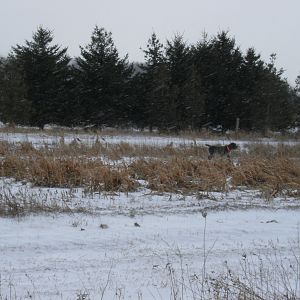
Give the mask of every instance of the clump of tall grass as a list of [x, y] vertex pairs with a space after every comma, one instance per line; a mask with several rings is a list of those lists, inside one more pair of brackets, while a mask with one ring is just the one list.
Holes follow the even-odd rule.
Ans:
[[7, 181], [6, 184], [1, 188], [0, 193], [0, 217], [20, 217], [24, 216], [28, 214], [37, 213], [51, 213], [58, 212], [60, 213], [65, 212], [69, 213], [70, 212], [74, 213], [79, 212], [90, 212], [86, 206], [85, 207], [77, 205], [73, 207], [69, 200], [71, 193], [58, 193], [50, 194], [39, 189], [35, 190], [30, 189], [25, 186], [16, 187], [12, 187]]
[[79, 142], [74, 139], [71, 143], [68, 144], [63, 141], [54, 145], [40, 145], [38, 149], [35, 148], [31, 142], [23, 142], [11, 143], [4, 141], [0, 141], [0, 155], [13, 154], [24, 156], [32, 155], [62, 157], [78, 156], [95, 157], [105, 157], [114, 160], [118, 160], [124, 157], [155, 157], [159, 158], [174, 157], [205, 157], [207, 151], [205, 147], [197, 145], [194, 143], [175, 146], [171, 143], [163, 146], [157, 145], [150, 145], [138, 144], [136, 145], [123, 142], [116, 144], [109, 144], [98, 139], [93, 144], [89, 145]]
[[241, 158], [237, 167], [233, 168], [232, 173], [231, 172], [233, 186], [245, 186], [257, 188], [262, 187], [266, 188], [267, 187], [271, 189], [276, 193], [286, 189], [300, 189], [300, 163], [287, 157], [277, 156], [269, 158], [259, 158], [248, 156], [245, 157]]
[[[299, 146], [269, 145], [263, 145], [259, 144], [249, 145], [247, 150], [233, 155], [234, 164], [226, 158], [215, 158], [211, 161], [207, 160], [207, 149], [195, 144], [185, 145], [176, 147], [171, 144], [164, 146], [131, 145], [127, 143], [109, 144], [97, 141], [92, 145], [86, 145], [75, 141], [68, 145], [63, 142], [50, 147], [46, 145], [37, 149], [30, 143], [14, 143], [0, 142], [0, 176], [5, 177], [12, 177], [18, 180], [28, 181], [38, 186], [59, 187], [83, 187], [90, 192], [113, 191], [131, 192], [138, 188], [140, 179], [146, 181], [148, 189], [161, 192], [194, 193], [201, 191], [226, 191], [230, 188], [236, 188], [240, 186], [246, 186], [250, 188], [258, 188], [262, 187], [270, 189], [274, 195], [285, 190], [300, 191], [300, 155]], [[129, 161], [124, 160], [124, 157], [132, 157]]]
[[177, 192], [181, 191], [188, 192], [203, 191], [207, 190], [212, 191], [223, 191], [226, 187], [226, 179], [232, 167], [227, 161], [219, 162], [201, 161], [182, 158], [171, 158], [173, 159], [163, 161], [154, 159], [148, 160], [140, 159], [142, 160], [137, 160], [130, 165], [132, 172], [137, 178], [145, 180], [148, 182], [148, 187], [151, 189], [162, 192]]
[[132, 191], [137, 187], [138, 183], [131, 179], [127, 170], [127, 168], [119, 167], [115, 168], [105, 165], [100, 161], [92, 161], [72, 158], [32, 157], [26, 159], [15, 156], [6, 156], [1, 163], [1, 173], [2, 177], [12, 177], [18, 180], [25, 180], [37, 186], [56, 187], [66, 187], [70, 188], [77, 187], [85, 187], [90, 191], [96, 192], [105, 191]]

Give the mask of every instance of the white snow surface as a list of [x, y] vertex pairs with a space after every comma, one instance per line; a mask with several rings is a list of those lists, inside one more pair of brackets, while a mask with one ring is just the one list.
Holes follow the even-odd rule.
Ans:
[[[76, 299], [76, 295], [87, 293], [91, 299], [99, 299], [104, 290], [104, 299], [113, 299], [118, 290], [123, 299], [137, 299], [140, 294], [146, 299], [169, 299], [170, 289], [168, 282], [168, 264], [171, 264], [179, 274], [181, 265], [188, 269], [188, 275], [201, 274], [204, 258], [204, 228], [205, 220], [200, 213], [184, 214], [157, 214], [129, 216], [121, 215], [85, 215], [81, 214], [67, 215], [30, 216], [22, 219], [0, 219], [1, 237], [0, 253], [1, 261], [1, 291], [4, 296], [14, 295], [25, 297], [30, 294], [33, 299]], [[299, 226], [299, 210], [250, 209], [252, 210], [230, 210], [209, 212], [206, 218], [207, 222], [205, 244], [211, 250], [207, 256], [207, 272], [220, 272], [226, 263], [233, 268], [238, 265], [244, 255], [257, 254], [262, 255], [269, 253], [271, 243], [276, 243], [285, 257], [289, 255], [291, 242], [297, 237]], [[100, 224], [106, 224], [109, 228], [101, 229]], [[134, 226], [136, 222], [140, 227]]]
[[[34, 133], [18, 133], [0, 132], [0, 141], [19, 142], [29, 142], [37, 147], [45, 145], [54, 145], [63, 142], [67, 144], [77, 140], [88, 145], [94, 144], [97, 138], [101, 142], [107, 143], [109, 144], [126, 143], [138, 145], [149, 145], [164, 146], [172, 144], [173, 146], [184, 145], [190, 145], [196, 143], [197, 145], [214, 144], [218, 143], [221, 144], [227, 144], [231, 141], [227, 139], [209, 139], [167, 136], [160, 136], [150, 135], [150, 136], [138, 134], [106, 135], [66, 133], [54, 135], [41, 133], [42, 134]], [[292, 140], [278, 141], [273, 139], [261, 138], [254, 141], [243, 140], [239, 140], [238, 143], [241, 148], [245, 145], [256, 142], [257, 143], [270, 144], [275, 145], [282, 144], [291, 145], [298, 144], [299, 140]]]
[[[244, 189], [230, 190], [226, 193], [204, 193], [199, 196], [186, 196], [171, 194], [156, 194], [144, 188], [134, 193], [86, 195], [82, 189], [60, 189], [38, 188], [3, 177], [0, 181], [0, 194], [10, 193], [18, 197], [30, 196], [31, 201], [54, 203], [72, 208], [86, 208], [90, 213], [79, 213], [33, 214], [18, 218], [0, 218], [0, 299], [169, 299], [172, 285], [170, 278], [170, 265], [177, 275], [189, 279], [202, 273], [205, 260], [207, 273], [214, 274], [224, 271], [226, 266], [238, 270], [243, 257], [269, 255], [275, 248], [280, 250], [284, 262], [293, 257], [292, 246], [299, 237], [300, 207], [300, 199], [292, 198], [276, 198], [266, 202], [259, 191]], [[105, 136], [104, 140], [109, 143], [126, 142], [130, 143], [167, 145], [171, 142], [175, 145], [194, 142], [188, 139], [151, 137]], [[12, 142], [29, 141], [37, 147], [44, 144], [52, 145], [59, 142], [61, 137], [32, 134], [12, 134], [0, 133], [0, 139]], [[96, 136], [80, 135], [80, 140], [86, 143], [94, 143]], [[70, 142], [79, 135], [64, 135], [64, 142]], [[208, 143], [212, 141], [197, 140], [197, 143]], [[203, 218], [203, 212], [207, 212], [207, 217]]]

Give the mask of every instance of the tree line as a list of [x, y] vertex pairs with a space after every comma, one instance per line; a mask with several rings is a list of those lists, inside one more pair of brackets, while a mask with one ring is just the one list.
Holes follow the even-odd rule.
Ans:
[[110, 32], [96, 26], [92, 33], [89, 44], [80, 47], [80, 56], [75, 58], [69, 56], [66, 48], [53, 43], [53, 32], [40, 26], [32, 37], [32, 41], [26, 41], [24, 45], [15, 45], [8, 56], [0, 58], [0, 122], [42, 127], [46, 124], [55, 124], [67, 126], [113, 126], [145, 128], [177, 131], [189, 129], [198, 130], [206, 126], [222, 125], [224, 129], [234, 129], [238, 117], [240, 121], [240, 128], [246, 130], [281, 130], [298, 125], [300, 112], [300, 74], [297, 79], [295, 87], [291, 87], [283, 76], [283, 70], [275, 67], [276, 55], [272, 54], [268, 62], [263, 61], [254, 48], [249, 48], [244, 54], [227, 31], [223, 31], [210, 38], [205, 33], [198, 43], [191, 45], [187, 43], [182, 35], [177, 35], [163, 44], [154, 32], [149, 39], [144, 54], [144, 61], [140, 63], [129, 63], [128, 56], [120, 57]]

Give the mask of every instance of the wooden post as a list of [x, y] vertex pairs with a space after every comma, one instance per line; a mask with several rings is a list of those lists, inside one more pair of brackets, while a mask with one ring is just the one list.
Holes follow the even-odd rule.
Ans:
[[236, 118], [236, 129], [235, 127], [236, 134], [239, 130], [239, 126], [240, 120], [239, 118]]

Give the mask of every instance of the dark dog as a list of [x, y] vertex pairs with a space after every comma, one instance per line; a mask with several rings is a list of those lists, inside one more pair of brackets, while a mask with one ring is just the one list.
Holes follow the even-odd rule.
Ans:
[[224, 146], [216, 145], [210, 145], [206, 144], [206, 146], [210, 147], [208, 148], [209, 154], [208, 159], [212, 159], [215, 154], [222, 156], [226, 155], [229, 159], [230, 158], [230, 154], [231, 150], [234, 150], [238, 148], [237, 144], [235, 143], [231, 143], [229, 144]]

